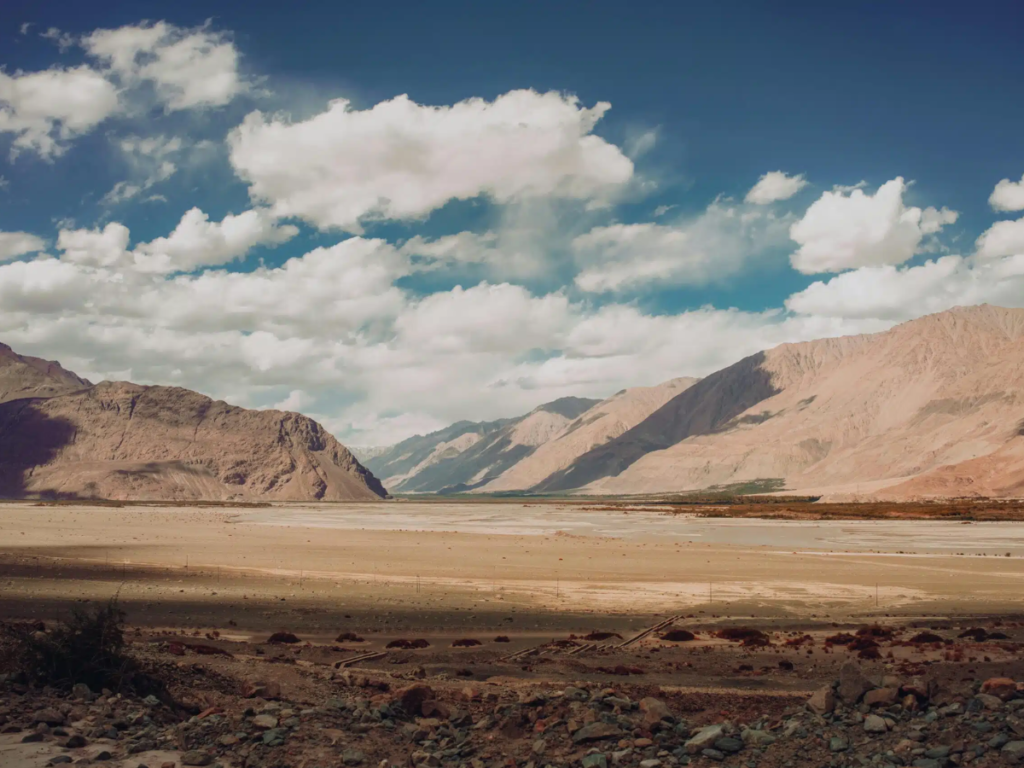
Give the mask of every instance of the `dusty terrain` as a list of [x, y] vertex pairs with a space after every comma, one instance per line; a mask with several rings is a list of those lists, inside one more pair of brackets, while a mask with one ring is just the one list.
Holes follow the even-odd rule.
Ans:
[[[117, 594], [129, 618], [131, 654], [168, 685], [166, 698], [36, 689], [17, 676], [0, 676], [0, 765], [28, 768], [66, 759], [116, 765], [317, 766], [321, 765], [454, 766], [745, 766], [858, 765], [1011, 765], [1024, 751], [1024, 722], [1015, 680], [1024, 680], [1024, 594], [1024, 528], [1019, 509], [1004, 507], [993, 523], [943, 519], [943, 508], [921, 506], [933, 519], [851, 519], [847, 504], [840, 519], [712, 517], [670, 514], [657, 505], [636, 504], [626, 510], [591, 504], [386, 502], [382, 504], [209, 506], [0, 504], [0, 621], [53, 621], [71, 608], [97, 605]], [[983, 681], [1011, 677], [1002, 688]], [[290, 642], [268, 642], [279, 631]]]

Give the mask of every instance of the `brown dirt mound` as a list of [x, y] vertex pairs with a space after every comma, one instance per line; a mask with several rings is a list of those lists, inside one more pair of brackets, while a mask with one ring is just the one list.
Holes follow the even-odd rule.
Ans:
[[695, 634], [687, 630], [681, 629], [673, 629], [661, 635], [660, 639], [665, 641], [674, 642], [686, 642], [694, 640], [697, 636]]
[[421, 649], [430, 647], [429, 642], [424, 639], [418, 639], [412, 640], [401, 638], [390, 641], [385, 647], [389, 649]]
[[473, 638], [464, 638], [456, 640], [452, 643], [452, 647], [471, 647], [478, 646], [482, 645], [481, 641]]
[[762, 647], [770, 644], [770, 639], [765, 633], [758, 629], [747, 627], [730, 627], [719, 630], [716, 634], [717, 637], [734, 642], [740, 642], [746, 647]]
[[934, 633], [928, 632], [921, 632], [910, 638], [909, 643], [932, 643], [943, 642], [944, 638]]
[[337, 636], [335, 642], [365, 642], [364, 638], [359, 636], [355, 633], [351, 632], [343, 632]]
[[276, 632], [268, 638], [267, 643], [274, 644], [295, 644], [300, 642], [300, 639], [295, 635], [289, 632], [285, 632]]
[[500, 635], [495, 637], [493, 642], [498, 643], [509, 643], [510, 639], [508, 636]]

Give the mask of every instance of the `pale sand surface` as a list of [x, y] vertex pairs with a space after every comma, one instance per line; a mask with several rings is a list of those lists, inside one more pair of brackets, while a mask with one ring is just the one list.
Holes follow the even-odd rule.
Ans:
[[844, 522], [703, 519], [635, 512], [589, 511], [532, 502], [470, 505], [399, 503], [332, 505], [285, 505], [262, 509], [0, 505], [0, 599], [48, 605], [71, 599], [98, 599], [120, 590], [121, 599], [196, 616], [215, 610], [234, 615], [252, 609], [271, 622], [284, 610], [265, 607], [285, 597], [289, 611], [361, 610], [493, 612], [515, 609], [539, 612], [630, 614], [707, 610], [729, 615], [785, 616], [942, 613], [1015, 612], [1024, 607], [1024, 523]]

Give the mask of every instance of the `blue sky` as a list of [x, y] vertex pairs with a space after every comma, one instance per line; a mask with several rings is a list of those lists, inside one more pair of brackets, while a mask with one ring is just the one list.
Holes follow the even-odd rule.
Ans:
[[54, 357], [90, 377], [182, 384], [248, 407], [291, 407], [317, 416], [348, 443], [386, 443], [458, 419], [510, 416], [565, 393], [596, 396], [681, 375], [702, 375], [763, 347], [825, 335], [874, 331], [921, 314], [967, 303], [1024, 304], [1024, 131], [1022, 8], [1010, 2], [954, 7], [920, 3], [764, 3], [666, 4], [584, 3], [510, 4], [48, 3], [8, 2], [0, 26], [0, 339], [25, 352]]

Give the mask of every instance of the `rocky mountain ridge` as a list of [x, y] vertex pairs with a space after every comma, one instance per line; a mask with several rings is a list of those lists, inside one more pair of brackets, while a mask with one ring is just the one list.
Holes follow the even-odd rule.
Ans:
[[59, 364], [21, 356], [6, 347], [0, 348], [0, 494], [7, 497], [35, 497], [182, 500], [376, 500], [387, 495], [381, 483], [317, 422], [294, 412], [244, 410], [179, 387], [143, 386], [125, 382], [91, 383], [63, 369]]

